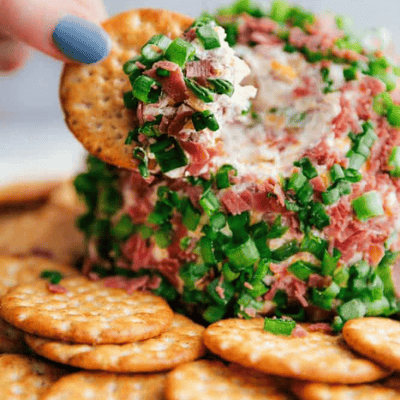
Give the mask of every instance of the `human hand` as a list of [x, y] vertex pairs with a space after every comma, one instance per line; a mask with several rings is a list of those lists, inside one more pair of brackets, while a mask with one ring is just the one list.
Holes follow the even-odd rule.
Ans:
[[30, 46], [52, 57], [65, 62], [75, 62], [92, 63], [98, 61], [107, 55], [110, 50], [111, 42], [108, 36], [98, 23], [106, 17], [106, 11], [101, 0], [0, 0], [0, 71], [13, 71], [21, 67], [26, 60], [29, 53]]

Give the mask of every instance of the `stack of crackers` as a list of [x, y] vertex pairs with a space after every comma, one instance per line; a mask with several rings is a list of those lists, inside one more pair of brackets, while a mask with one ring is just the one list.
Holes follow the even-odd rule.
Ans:
[[[326, 330], [326, 326], [299, 325], [296, 336], [280, 336], [263, 331], [263, 319], [231, 319], [219, 321], [206, 328], [173, 311], [165, 300], [148, 292], [132, 291], [112, 287], [103, 280], [90, 281], [72, 266], [82, 250], [78, 247], [66, 247], [81, 238], [74, 225], [74, 220], [80, 209], [79, 201], [74, 197], [71, 183], [50, 185], [46, 182], [40, 195], [30, 196], [20, 191], [18, 200], [4, 200], [0, 221], [17, 231], [3, 240], [0, 258], [0, 399], [78, 400], [83, 399], [165, 399], [169, 400], [198, 399], [339, 399], [400, 399], [400, 376], [395, 371], [400, 371], [400, 322], [382, 318], [364, 318], [347, 322], [342, 334], [336, 335]], [[64, 278], [55, 283], [39, 277], [60, 274]], [[57, 240], [56, 230], [61, 230], [65, 246]], [[41, 234], [40, 242], [36, 242], [35, 232]], [[36, 256], [31, 252], [36, 246]]]

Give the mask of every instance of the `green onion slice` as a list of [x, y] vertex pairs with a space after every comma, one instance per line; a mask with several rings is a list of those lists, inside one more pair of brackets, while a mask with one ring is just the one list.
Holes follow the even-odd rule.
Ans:
[[200, 131], [206, 128], [210, 129], [212, 131], [216, 131], [219, 129], [219, 125], [215, 116], [211, 111], [207, 110], [200, 112], [195, 112], [192, 116], [192, 120], [194, 127], [196, 131]]
[[63, 279], [63, 275], [58, 271], [52, 270], [45, 270], [41, 272], [40, 277], [46, 279], [52, 284], [59, 284], [62, 279]]
[[388, 164], [392, 169], [389, 171], [390, 175], [397, 178], [400, 177], [400, 146], [395, 146], [394, 148], [393, 146], [391, 153], [389, 157]]
[[216, 177], [216, 184], [218, 189], [222, 189], [227, 188], [231, 186], [230, 179], [230, 175], [233, 171], [233, 176], [237, 176], [237, 171], [232, 165], [226, 164], [222, 166], [221, 166], [217, 172]]
[[384, 214], [383, 205], [382, 199], [380, 194], [376, 191], [372, 191], [364, 194], [356, 199], [352, 201], [352, 204], [354, 211], [359, 219], [363, 221], [371, 218], [379, 216]]
[[292, 320], [281, 319], [277, 318], [265, 318], [264, 321], [264, 330], [275, 335], [277, 335], [290, 336], [295, 328], [296, 326], [296, 322]]
[[209, 89], [202, 86], [198, 84], [192, 79], [184, 78], [186, 85], [194, 94], [197, 97], [202, 101], [206, 103], [209, 103], [214, 101], [214, 97], [212, 92]]
[[143, 178], [147, 178], [150, 176], [148, 168], [148, 158], [146, 152], [141, 148], [139, 147], [135, 149], [133, 153], [133, 157], [139, 160], [139, 164], [138, 168], [140, 173]]
[[175, 38], [168, 47], [165, 52], [165, 56], [169, 61], [173, 62], [183, 68], [188, 60], [195, 54], [195, 47], [190, 43], [180, 38]]
[[210, 83], [212, 91], [213, 91], [218, 94], [224, 94], [230, 97], [233, 95], [234, 91], [234, 87], [232, 83], [227, 80], [217, 78], [217, 79], [208, 78], [208, 82]]
[[236, 247], [227, 250], [227, 255], [232, 265], [239, 269], [241, 269], [252, 266], [256, 262], [259, 260], [260, 256], [256, 246], [253, 240], [249, 237], [246, 242]]
[[213, 27], [209, 24], [201, 26], [197, 29], [197, 35], [203, 46], [205, 50], [209, 50], [221, 47], [221, 45], [218, 34]]
[[145, 75], [141, 75], [134, 80], [133, 87], [133, 93], [136, 98], [145, 103], [156, 103], [161, 95], [161, 89], [158, 83], [153, 79]]

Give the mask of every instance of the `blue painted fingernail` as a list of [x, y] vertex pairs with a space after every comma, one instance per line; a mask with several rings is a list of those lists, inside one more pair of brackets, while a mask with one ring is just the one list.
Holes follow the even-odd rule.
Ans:
[[111, 48], [111, 39], [101, 27], [84, 19], [75, 16], [69, 15], [58, 21], [52, 36], [54, 43], [61, 52], [71, 60], [88, 64], [94, 63], [107, 56]]

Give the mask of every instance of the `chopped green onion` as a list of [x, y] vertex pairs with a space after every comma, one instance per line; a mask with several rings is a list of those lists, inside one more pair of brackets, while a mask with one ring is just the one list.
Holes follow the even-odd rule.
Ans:
[[373, 191], [366, 193], [356, 199], [352, 201], [352, 205], [355, 212], [358, 218], [363, 221], [377, 216], [383, 215], [384, 213], [382, 200], [380, 194], [376, 191]]
[[393, 275], [392, 270], [394, 264], [398, 258], [399, 254], [398, 252], [386, 251], [384, 256], [378, 265], [375, 270], [380, 277], [383, 282], [384, 286], [384, 295], [390, 299], [396, 296], [396, 290], [393, 282], [392, 275]]
[[108, 215], [113, 215], [121, 208], [122, 204], [122, 198], [120, 192], [116, 189], [111, 186], [106, 188], [101, 191], [99, 196], [98, 207], [101, 212]]
[[188, 199], [183, 208], [182, 213], [182, 222], [185, 227], [190, 231], [195, 231], [197, 228], [200, 221], [201, 215], [201, 214], [198, 210], [194, 208], [190, 200]]
[[336, 203], [340, 198], [340, 193], [338, 188], [336, 187], [332, 187], [334, 188], [331, 188], [321, 194], [322, 198], [324, 204], [329, 205]]
[[230, 268], [229, 263], [225, 263], [222, 268], [222, 274], [224, 277], [225, 281], [230, 282], [231, 282], [236, 279], [240, 276], [240, 272], [235, 272]]
[[296, 193], [296, 201], [302, 205], [305, 205], [310, 202], [312, 197], [314, 193], [313, 186], [307, 181]]
[[310, 263], [301, 260], [297, 260], [287, 268], [287, 271], [291, 273], [299, 279], [305, 281], [307, 281], [310, 275], [316, 273], [317, 273], [318, 270], [316, 266]]
[[334, 248], [333, 250], [333, 254], [332, 255], [326, 250], [325, 250], [322, 261], [321, 271], [322, 275], [327, 276], [332, 276], [337, 267], [339, 259], [341, 258], [341, 253], [338, 249]]
[[127, 214], [123, 214], [117, 224], [112, 228], [111, 232], [113, 236], [119, 240], [123, 241], [127, 240], [130, 236], [132, 236], [135, 231], [135, 226], [132, 221], [131, 217]]
[[252, 238], [249, 237], [246, 242], [236, 247], [229, 249], [226, 253], [230, 261], [236, 268], [241, 269], [252, 266], [256, 262], [259, 260], [260, 256], [256, 246]]
[[172, 239], [170, 234], [169, 233], [162, 230], [161, 230], [154, 232], [154, 238], [156, 243], [158, 247], [162, 249], [166, 249], [171, 243]]
[[136, 62], [141, 60], [141, 58], [140, 56], [136, 56], [130, 60], [124, 63], [123, 67], [123, 71], [125, 74], [129, 76], [133, 74], [134, 75], [138, 74], [137, 76], [141, 74], [142, 70], [136, 65]]
[[[233, 285], [231, 283], [222, 281], [221, 283], [219, 278], [215, 278], [207, 287], [207, 291], [215, 303], [221, 306], [224, 306], [228, 304], [233, 297], [235, 293], [235, 289]], [[221, 297], [216, 290], [217, 286], [223, 289], [223, 296], [221, 299]]]
[[141, 175], [143, 178], [147, 178], [150, 176], [148, 168], [148, 160], [147, 155], [143, 149], [139, 147], [135, 149], [133, 153], [133, 157], [139, 160], [139, 166], [138, 164], [139, 171]]
[[221, 45], [218, 34], [209, 23], [208, 25], [204, 25], [199, 27], [197, 30], [197, 36], [201, 42], [205, 50], [209, 50], [221, 47]]
[[299, 173], [295, 172], [296, 173], [293, 173], [289, 180], [287, 182], [286, 186], [286, 190], [293, 190], [297, 192], [307, 183], [307, 179], [300, 171]]
[[364, 303], [359, 299], [353, 299], [339, 306], [337, 311], [338, 311], [339, 316], [345, 321], [352, 320], [350, 319], [360, 318], [364, 317], [367, 311], [367, 309]]
[[182, 149], [176, 139], [172, 137], [165, 135], [160, 136], [158, 141], [150, 146], [150, 150], [155, 154], [156, 159], [160, 166], [162, 172], [168, 172], [177, 168], [187, 165], [188, 161]]
[[400, 127], [400, 106], [396, 105], [391, 105], [393, 106], [389, 107], [387, 117], [388, 121], [392, 126], [396, 127]]
[[141, 49], [142, 59], [143, 64], [147, 65], [151, 65], [156, 62], [160, 60], [163, 57], [164, 53], [159, 47], [154, 44], [150, 43], [146, 43]]
[[210, 226], [215, 229], [218, 230], [219, 230], [223, 229], [226, 225], [226, 218], [224, 214], [225, 213], [217, 213], [210, 216]]
[[397, 178], [400, 177], [400, 146], [395, 146], [394, 148], [393, 146], [391, 153], [389, 157], [388, 164], [391, 168], [389, 172], [392, 176]]
[[352, 169], [356, 170], [360, 169], [365, 162], [366, 161], [366, 157], [360, 154], [356, 153], [351, 150], [347, 153], [347, 157], [349, 157], [349, 168]]
[[234, 177], [235, 176], [237, 175], [237, 171], [233, 166], [228, 164], [223, 164], [225, 165], [221, 166], [217, 172], [216, 177], [216, 184], [218, 189], [222, 189], [227, 188], [231, 186], [229, 177], [231, 172], [233, 172]]
[[203, 319], [210, 324], [218, 321], [222, 319], [226, 313], [227, 310], [223, 307], [219, 306], [215, 306], [211, 305], [206, 308], [202, 315]]
[[63, 279], [63, 275], [58, 271], [49, 270], [45, 270], [41, 272], [40, 277], [45, 279], [49, 281], [52, 284], [59, 284], [62, 279]]
[[196, 283], [201, 279], [209, 272], [210, 268], [208, 265], [204, 264], [187, 263], [182, 267], [180, 268], [179, 273], [180, 278], [182, 279], [186, 287], [190, 290], [194, 290], [196, 287]]
[[167, 70], [162, 68], [157, 68], [156, 73], [158, 76], [162, 77], [166, 77], [170, 76], [170, 71]]
[[373, 108], [375, 112], [379, 115], [386, 115], [393, 104], [393, 102], [389, 93], [385, 92], [376, 95], [373, 102]]
[[320, 230], [329, 225], [330, 225], [330, 218], [326, 212], [322, 204], [320, 203], [313, 203], [311, 207], [310, 223]]
[[209, 89], [198, 84], [192, 79], [184, 78], [186, 85], [194, 94], [197, 97], [202, 101], [206, 103], [209, 103], [214, 101], [214, 96], [212, 92]]
[[200, 240], [200, 249], [202, 258], [205, 263], [215, 264], [217, 261], [214, 254], [213, 243], [210, 239], [206, 237], [202, 237]]
[[132, 91], [129, 91], [124, 93], [123, 98], [124, 106], [129, 109], [136, 109], [138, 102], [137, 98], [135, 97], [134, 96]]
[[153, 44], [160, 48], [160, 49], [165, 51], [171, 43], [172, 41], [170, 38], [162, 34], [159, 34], [154, 36], [146, 43], [151, 44]]
[[346, 180], [352, 183], [354, 183], [358, 182], [362, 180], [362, 174], [358, 171], [355, 169], [351, 169], [349, 168], [344, 171]]
[[320, 237], [316, 236], [311, 233], [305, 235], [300, 247], [300, 251], [304, 252], [308, 252], [312, 254], [316, 257], [321, 260], [323, 257], [326, 250], [328, 246], [328, 242]]
[[345, 177], [345, 174], [342, 168], [339, 164], [334, 164], [330, 170], [330, 175], [332, 182], [336, 182], [336, 181]]
[[353, 65], [353, 66], [343, 70], [343, 75], [346, 81], [356, 80], [357, 78], [357, 72], [358, 70], [357, 65]]
[[219, 129], [219, 125], [215, 116], [211, 111], [207, 110], [200, 112], [195, 112], [192, 116], [192, 120], [194, 127], [196, 131], [200, 131], [206, 128], [210, 129], [212, 131], [216, 131]]
[[133, 93], [136, 98], [145, 103], [156, 103], [159, 98], [161, 93], [161, 89], [158, 84], [155, 80], [145, 75], [141, 75], [135, 79], [133, 86]]
[[264, 330], [275, 335], [277, 335], [290, 336], [295, 328], [296, 326], [296, 322], [292, 320], [273, 318], [265, 318], [264, 321]]
[[215, 212], [219, 210], [220, 206], [220, 202], [219, 201], [215, 195], [211, 190], [209, 190], [204, 193], [203, 194], [199, 201], [200, 204], [204, 210], [207, 214], [207, 215], [211, 215]]
[[286, 22], [287, 19], [291, 11], [292, 7], [289, 3], [283, 0], [274, 0], [271, 6], [270, 17], [275, 21], [282, 23]]
[[175, 38], [171, 43], [166, 50], [165, 56], [169, 61], [173, 62], [183, 68], [188, 60], [195, 54], [195, 47], [190, 43], [180, 38]]
[[294, 165], [302, 168], [302, 172], [306, 178], [310, 180], [318, 176], [318, 173], [308, 157], [305, 157], [300, 160], [295, 162], [294, 161]]
[[278, 248], [274, 250], [271, 251], [271, 259], [272, 259], [279, 262], [283, 261], [291, 256], [295, 254], [299, 251], [299, 247], [297, 242], [296, 240], [292, 240], [287, 242]]
[[177, 296], [177, 292], [173, 285], [167, 281], [164, 277], [162, 277], [162, 281], [159, 287], [158, 288], [153, 290], [154, 293], [159, 296], [170, 302], [174, 300]]
[[224, 94], [230, 97], [233, 95], [234, 91], [234, 87], [232, 83], [227, 80], [217, 78], [217, 79], [208, 78], [208, 82], [211, 84], [211, 88], [215, 93], [220, 94]]

